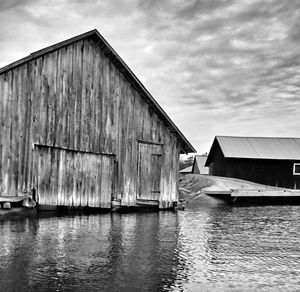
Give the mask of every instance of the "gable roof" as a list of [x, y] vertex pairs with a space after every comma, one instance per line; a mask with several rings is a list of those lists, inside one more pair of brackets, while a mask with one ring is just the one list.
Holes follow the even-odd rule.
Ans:
[[212, 157], [212, 153], [218, 144], [225, 158], [237, 158], [260, 159], [287, 160], [300, 160], [300, 138], [293, 138], [259, 137], [244, 137], [222, 136], [216, 136], [213, 143], [209, 153], [206, 165], [211, 161]]
[[124, 75], [131, 83], [141, 95], [144, 99], [149, 105], [156, 113], [166, 124], [172, 133], [176, 136], [180, 143], [183, 153], [193, 153], [197, 151], [194, 148], [182, 133], [176, 126], [170, 118], [144, 86], [131, 70], [116, 52], [98, 31], [95, 29], [88, 32], [79, 35], [64, 41], [45, 48], [41, 50], [35, 52], [24, 58], [10, 64], [4, 67], [0, 68], [0, 75], [8, 71], [25, 63], [40, 57], [44, 55], [55, 51], [61, 48], [81, 40], [88, 38], [92, 38], [98, 43], [105, 53], [109, 56], [111, 60], [116, 66]]
[[202, 174], [208, 174], [209, 172], [208, 167], [205, 166], [207, 160], [207, 156], [201, 155], [195, 155], [195, 157], [193, 167], [193, 173], [194, 171], [195, 166], [196, 168], [196, 163], [199, 170], [199, 173]]

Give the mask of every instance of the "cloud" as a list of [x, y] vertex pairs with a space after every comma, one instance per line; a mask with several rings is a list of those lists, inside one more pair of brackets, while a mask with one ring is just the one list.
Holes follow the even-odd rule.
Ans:
[[215, 135], [232, 135], [299, 136], [299, 123], [296, 117], [300, 115], [299, 83], [300, 85], [300, 2], [296, 0], [271, 0], [267, 1], [253, 0], [123, 0], [111, 1], [31, 0], [14, 1], [0, 1], [0, 66], [16, 60], [31, 52], [86, 31], [97, 28], [136, 74], [195, 147], [202, 153], [208, 151]]

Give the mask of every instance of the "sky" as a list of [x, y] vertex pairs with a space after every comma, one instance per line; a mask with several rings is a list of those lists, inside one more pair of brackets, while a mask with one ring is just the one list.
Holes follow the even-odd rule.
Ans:
[[300, 0], [117, 0], [0, 0], [0, 67], [4, 66], [42, 48], [96, 28], [118, 53], [200, 154], [208, 153], [215, 135], [246, 136], [300, 137]]

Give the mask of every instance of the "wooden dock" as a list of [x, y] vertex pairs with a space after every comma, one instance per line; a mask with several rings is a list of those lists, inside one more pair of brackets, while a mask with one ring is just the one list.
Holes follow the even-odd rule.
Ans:
[[260, 189], [232, 189], [229, 191], [204, 191], [207, 195], [218, 198], [233, 204], [300, 204], [300, 190], [282, 189], [264, 189], [266, 190]]

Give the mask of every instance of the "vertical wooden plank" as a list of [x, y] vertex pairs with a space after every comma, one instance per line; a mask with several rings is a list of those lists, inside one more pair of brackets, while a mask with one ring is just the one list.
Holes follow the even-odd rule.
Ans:
[[101, 136], [102, 144], [101, 151], [106, 152], [108, 151], [107, 146], [107, 126], [109, 122], [107, 115], [108, 99], [108, 81], [109, 83], [107, 71], [108, 62], [107, 58], [103, 53], [101, 56], [101, 69], [102, 89], [102, 121], [101, 126], [102, 138]]
[[32, 152], [32, 162], [31, 171], [36, 175], [32, 176], [32, 180], [30, 182], [33, 189], [34, 187], [35, 193], [35, 195], [37, 203], [40, 203], [38, 193], [39, 195], [39, 189], [38, 184], [39, 186], [38, 168], [38, 157], [36, 154], [36, 149], [33, 148], [31, 152]]
[[75, 98], [75, 149], [81, 149], [81, 139], [82, 141], [81, 132], [82, 125], [81, 123], [82, 117], [81, 119], [82, 99], [82, 70], [83, 54], [82, 56], [83, 43], [84, 42], [80, 41], [75, 44], [74, 45], [74, 50], [73, 55], [74, 53], [73, 64], [73, 82]]
[[11, 127], [10, 132], [11, 154], [10, 177], [11, 178], [10, 191], [9, 190], [10, 195], [15, 196], [17, 195], [17, 188], [18, 184], [17, 180], [18, 162], [19, 155], [18, 154], [18, 136], [17, 138], [18, 130], [18, 120], [17, 107], [18, 103], [17, 84], [16, 75], [17, 77], [17, 72], [13, 71], [12, 70], [11, 79], [11, 94], [12, 106], [10, 116], [11, 114]]
[[91, 155], [85, 155], [88, 156], [84, 159], [87, 161], [88, 165], [86, 167], [86, 185], [85, 183], [86, 189], [85, 187], [86, 195], [86, 199], [85, 206], [88, 206], [89, 203], [89, 199], [91, 195], [90, 193], [91, 189], [91, 183], [92, 173], [91, 173], [93, 161], [93, 157], [90, 156], [95, 156], [90, 154]]
[[112, 153], [116, 153], [117, 152], [117, 148], [119, 144], [118, 137], [119, 114], [118, 109], [119, 111], [119, 100], [120, 96], [119, 89], [119, 75], [116, 67], [112, 64], [111, 63], [110, 78], [111, 78], [110, 83], [111, 88], [112, 88], [110, 97], [112, 101], [112, 109], [111, 107], [112, 115], [112, 129], [111, 133], [112, 143], [112, 147], [111, 151]]
[[74, 173], [75, 153], [70, 151], [68, 151], [67, 153], [66, 151], [67, 163], [67, 171], [66, 169], [67, 177], [65, 187], [64, 203], [63, 201], [64, 206], [66, 206], [69, 204], [70, 198], [71, 196], [72, 198], [73, 190], [73, 185]]
[[34, 181], [36, 189], [36, 193], [38, 198], [38, 202], [39, 204], [43, 204], [43, 199], [44, 199], [41, 194], [42, 194], [41, 179], [41, 162], [39, 153], [37, 148], [34, 148], [34, 158], [35, 168], [32, 170], [35, 171]]
[[111, 204], [112, 200], [114, 197], [114, 192], [113, 194], [114, 189], [113, 185], [114, 181], [114, 158], [113, 156], [109, 156], [108, 158], [109, 162], [109, 180], [108, 178], [109, 184], [109, 189], [107, 201], [107, 208], [111, 208]]
[[75, 84], [73, 84], [74, 76], [73, 78], [74, 50], [74, 44], [72, 44], [68, 46], [68, 60], [67, 77], [67, 85], [68, 107], [68, 124], [67, 128], [68, 136], [68, 148], [73, 149], [75, 149], [75, 121], [76, 123], [75, 116], [75, 98], [76, 100], [75, 91]]
[[136, 96], [135, 93], [135, 89], [131, 86], [130, 86], [129, 90], [131, 106], [130, 107], [131, 110], [129, 111], [130, 117], [128, 128], [128, 142], [129, 162], [128, 160], [130, 167], [129, 173], [130, 179], [129, 187], [130, 205], [134, 205], [136, 201], [136, 161], [137, 157], [136, 152], [136, 131], [133, 130], [135, 129], [134, 118], [136, 113], [134, 105], [135, 105], [135, 100]]
[[86, 147], [87, 151], [92, 151], [93, 147], [93, 142], [95, 138], [94, 131], [94, 91], [93, 93], [94, 85], [93, 83], [94, 77], [93, 54], [94, 49], [93, 45], [93, 41], [87, 38], [86, 42], [87, 52], [86, 50], [86, 55], [87, 63], [86, 61], [87, 69], [86, 67], [87, 72], [86, 79], [86, 92], [87, 104], [86, 129], [87, 127]]
[[58, 124], [59, 126], [59, 131], [60, 135], [57, 135], [59, 138], [58, 142], [57, 140], [55, 144], [61, 147], [67, 147], [66, 141], [67, 137], [66, 129], [67, 117], [67, 101], [66, 82], [67, 82], [66, 78], [67, 48], [68, 47], [64, 47], [59, 50], [58, 49], [59, 55], [57, 73], [57, 80], [58, 78], [57, 87], [57, 96], [59, 100], [58, 104], [61, 106], [57, 107], [55, 107], [56, 116], [55, 116], [57, 119], [57, 115], [60, 119]]
[[72, 191], [70, 196], [69, 197], [67, 203], [66, 201], [66, 206], [72, 206], [75, 199], [77, 195], [77, 189], [78, 175], [79, 171], [78, 164], [78, 157], [77, 153], [74, 153], [73, 160], [73, 167], [72, 184]]
[[79, 152], [76, 154], [77, 158], [77, 172], [76, 187], [76, 191], [74, 199], [73, 197], [73, 203], [72, 201], [73, 206], [80, 206], [81, 194], [82, 175], [82, 160]]
[[50, 201], [49, 200], [48, 183], [47, 181], [49, 177], [49, 169], [47, 169], [47, 167], [49, 164], [49, 163], [48, 159], [49, 155], [48, 151], [44, 153], [39, 149], [40, 161], [40, 165], [39, 169], [40, 175], [40, 186], [41, 190], [42, 204], [49, 205]]
[[70, 80], [73, 80], [70, 76], [71, 73], [72, 75], [72, 46], [68, 46], [63, 50], [65, 51], [64, 62], [63, 87], [64, 87], [63, 91], [63, 95], [65, 103], [64, 120], [64, 127], [63, 125], [64, 131], [63, 139], [64, 141], [64, 147], [68, 148], [73, 149], [73, 147], [71, 147], [70, 134], [70, 118], [72, 113], [71, 102], [72, 97], [70, 93], [71, 89], [71, 85]]
[[[52, 132], [54, 131], [56, 132], [55, 128], [56, 126], [54, 123], [56, 122], [56, 118], [53, 122], [52, 114], [53, 110], [52, 109], [53, 101], [56, 105], [57, 102], [55, 93], [56, 91], [56, 77], [57, 71], [56, 67], [57, 61], [57, 54], [55, 51], [55, 57], [54, 54], [49, 54], [45, 60], [47, 60], [46, 67], [46, 73], [47, 79], [45, 78], [43, 84], [44, 88], [43, 100], [41, 101], [41, 105], [43, 113], [43, 117], [41, 117], [39, 121], [43, 120], [43, 127], [40, 134], [44, 137], [40, 143], [48, 145], [52, 145], [51, 140]], [[55, 139], [57, 139], [57, 135], [54, 135]]]
[[81, 101], [82, 99], [81, 108], [81, 118], [80, 122], [82, 126], [81, 131], [81, 150], [88, 150], [88, 124], [87, 120], [88, 114], [88, 106], [89, 108], [88, 101], [88, 80], [89, 76], [88, 67], [88, 47], [87, 40], [83, 40], [82, 58], [83, 62], [82, 69], [82, 84]]
[[[53, 198], [57, 197], [56, 204], [57, 205], [63, 205], [63, 202], [61, 202], [61, 193], [60, 186], [62, 183], [63, 176], [61, 175], [62, 169], [59, 151], [57, 149], [53, 149], [52, 152], [52, 172], [53, 170], [52, 177], [52, 188], [51, 197]], [[54, 199], [53, 199], [54, 201], [56, 200]]]
[[83, 155], [79, 155], [81, 156], [81, 178], [80, 195], [80, 200], [79, 205], [81, 206], [85, 206], [86, 200], [86, 193], [85, 186], [86, 180], [85, 176], [86, 160]]
[[25, 113], [23, 116], [25, 121], [25, 126], [23, 132], [23, 142], [24, 140], [23, 147], [24, 148], [23, 173], [24, 179], [22, 189], [28, 191], [32, 189], [31, 183], [31, 179], [30, 175], [32, 164], [32, 143], [31, 139], [32, 125], [32, 103], [30, 94], [31, 88], [29, 83], [30, 81], [30, 73], [28, 69], [29, 67], [25, 63], [23, 73], [23, 93]]
[[102, 184], [101, 186], [102, 181], [103, 163], [102, 156], [100, 156], [98, 157], [97, 174], [95, 196], [95, 206], [97, 207], [101, 207], [102, 195]]
[[100, 118], [99, 113], [101, 113], [101, 106], [100, 85], [100, 72], [99, 74], [100, 66], [99, 61], [100, 55], [99, 50], [97, 46], [95, 46], [93, 53], [93, 68], [94, 72], [93, 77], [93, 97], [94, 95], [93, 104], [93, 109], [94, 123], [93, 121], [94, 127], [94, 138], [93, 143], [92, 150], [96, 152], [100, 152], [100, 122], [101, 122]]
[[[32, 129], [31, 133], [32, 139], [32, 144], [37, 143], [41, 143], [40, 138], [40, 134], [42, 131], [42, 123], [44, 123], [44, 119], [41, 119], [41, 115], [43, 114], [43, 109], [41, 105], [44, 95], [43, 89], [44, 77], [43, 73], [45, 69], [44, 68], [44, 63], [45, 57], [40, 59], [42, 63], [43, 61], [43, 67], [40, 78], [36, 78], [35, 73], [36, 68], [35, 67], [33, 62], [29, 62], [28, 65], [29, 78], [28, 82], [29, 84], [30, 98], [32, 105]], [[31, 173], [31, 177], [33, 177], [32, 175]]]
[[95, 201], [96, 203], [96, 197], [98, 194], [96, 193], [97, 185], [98, 166], [99, 157], [96, 155], [92, 155], [95, 157], [92, 157], [90, 165], [91, 165], [90, 174], [90, 183], [89, 198], [88, 200], [90, 208], [91, 207], [96, 207]]
[[49, 134], [47, 138], [47, 145], [63, 146], [63, 123], [64, 113], [63, 84], [63, 64], [64, 58], [62, 49], [60, 49], [49, 55], [52, 60], [51, 65], [53, 71], [51, 80], [50, 93], [51, 99], [48, 100], [49, 114], [49, 126], [50, 130]]
[[96, 132], [97, 114], [97, 107], [96, 103], [97, 99], [96, 93], [97, 95], [97, 85], [98, 79], [97, 81], [96, 77], [98, 74], [97, 69], [98, 71], [98, 67], [96, 65], [96, 51], [97, 49], [94, 42], [92, 40], [90, 43], [90, 75], [90, 108], [91, 106], [90, 112], [91, 118], [90, 118], [89, 149], [90, 151], [97, 152], [96, 142], [97, 140]]
[[111, 167], [111, 157], [107, 156], [102, 156], [102, 171], [101, 190], [101, 207], [104, 208], [109, 208], [111, 204], [111, 188], [112, 184]]
[[135, 176], [133, 176], [135, 171], [133, 164], [133, 143], [134, 133], [133, 129], [134, 107], [134, 95], [131, 86], [126, 82], [125, 84], [126, 106], [124, 106], [125, 113], [124, 126], [123, 124], [124, 130], [124, 145], [126, 145], [125, 149], [124, 158], [124, 162], [127, 167], [124, 170], [124, 199], [128, 205], [134, 205], [136, 198], [134, 186], [135, 180]]
[[4, 92], [4, 74], [0, 75], [0, 195], [4, 195], [2, 193], [4, 188], [3, 183], [3, 169], [2, 165], [3, 157], [3, 129], [4, 123], [3, 119], [4, 115], [3, 107], [4, 109], [3, 100], [5, 99]]
[[118, 188], [119, 194], [122, 198], [122, 204], [127, 205], [127, 203], [124, 196], [124, 179], [125, 157], [125, 147], [122, 145], [125, 145], [125, 137], [124, 133], [125, 121], [125, 105], [126, 95], [125, 95], [123, 78], [122, 74], [120, 74], [119, 83], [119, 91], [120, 95], [119, 104], [119, 114], [118, 135], [118, 140], [119, 146], [117, 154], [119, 161], [118, 168], [119, 166], [118, 173], [119, 181]]
[[9, 105], [8, 100], [8, 78], [7, 74], [3, 74], [2, 99], [2, 104], [3, 102], [2, 113], [0, 119], [2, 118], [3, 127], [2, 128], [2, 157], [1, 164], [3, 176], [2, 177], [2, 186], [1, 190], [4, 195], [8, 195], [8, 154], [8, 141], [9, 143], [8, 126], [9, 122], [8, 117], [8, 109]]
[[17, 146], [17, 157], [18, 155], [16, 174], [18, 183], [17, 186], [17, 193], [18, 195], [22, 195], [23, 190], [25, 192], [27, 191], [23, 188], [24, 182], [24, 139], [23, 141], [25, 122], [24, 124], [25, 117], [23, 116], [24, 112], [24, 108], [26, 110], [25, 106], [23, 102], [23, 87], [22, 80], [23, 70], [23, 66], [20, 66], [16, 72], [16, 96], [18, 96], [17, 107], [17, 113], [16, 111], [17, 117], [17, 123], [15, 131], [16, 131], [16, 136], [18, 141]]
[[55, 150], [56, 154], [57, 153], [56, 157], [57, 171], [58, 186], [57, 193], [57, 205], [63, 205], [64, 190], [65, 180], [66, 167], [66, 163], [64, 159], [65, 158], [64, 151], [59, 151]]
[[[43, 67], [44, 58], [41, 58], [42, 67], [41, 72], [41, 78], [34, 78], [34, 69], [33, 62], [27, 63], [27, 68], [28, 76], [27, 74], [29, 106], [28, 104], [30, 113], [28, 118], [27, 141], [26, 145], [28, 154], [29, 152], [28, 163], [29, 167], [27, 176], [28, 180], [31, 184], [29, 189], [37, 188], [38, 184], [35, 180], [36, 173], [37, 169], [32, 168], [37, 166], [35, 163], [36, 155], [33, 144], [38, 142], [38, 136], [40, 124], [39, 119], [40, 110], [39, 112], [40, 105], [40, 101], [42, 94], [42, 90], [39, 86], [39, 91], [35, 89], [37, 81], [42, 82], [42, 77]], [[39, 98], [36, 97], [39, 92]]]
[[11, 118], [10, 111], [11, 113], [10, 84], [10, 74], [6, 73], [3, 75], [2, 98], [1, 98], [3, 105], [2, 110], [2, 114], [1, 116], [3, 125], [2, 128], [2, 157], [1, 164], [3, 176], [2, 177], [2, 193], [7, 196], [9, 196], [10, 182], [10, 167], [11, 151], [10, 136], [11, 122]]

